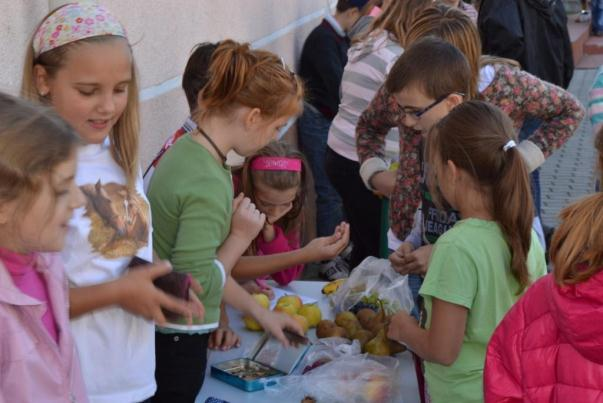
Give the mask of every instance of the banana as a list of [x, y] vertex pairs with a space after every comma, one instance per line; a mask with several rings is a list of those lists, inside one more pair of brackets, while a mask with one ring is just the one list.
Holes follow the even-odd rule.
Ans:
[[326, 295], [329, 295], [337, 291], [341, 285], [345, 282], [346, 279], [339, 279], [328, 283], [322, 288], [322, 293]]

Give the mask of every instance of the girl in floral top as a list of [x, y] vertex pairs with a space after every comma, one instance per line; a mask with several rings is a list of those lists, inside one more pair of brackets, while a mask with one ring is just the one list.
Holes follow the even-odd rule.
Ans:
[[[407, 46], [425, 36], [436, 36], [450, 42], [465, 54], [473, 72], [469, 97], [490, 102], [503, 110], [512, 120], [515, 128], [518, 132], [527, 117], [536, 117], [544, 122], [528, 139], [521, 142], [518, 146], [530, 172], [539, 167], [549, 155], [564, 144], [576, 130], [584, 116], [584, 108], [573, 95], [557, 86], [546, 82], [520, 69], [511, 61], [482, 56], [478, 31], [470, 19], [460, 10], [439, 5], [424, 10], [413, 24], [407, 36]], [[421, 134], [403, 126], [404, 113], [392, 95], [382, 86], [359, 120], [356, 131], [358, 155], [361, 163], [360, 173], [366, 185], [372, 190], [390, 196], [390, 222], [393, 235], [400, 240], [405, 239], [413, 225], [413, 218], [421, 199], [419, 184], [421, 176], [420, 154], [421, 150]], [[384, 157], [384, 139], [391, 127], [400, 127], [400, 164], [396, 173], [388, 172]], [[429, 259], [430, 249], [419, 248], [416, 252], [421, 265], [426, 265]]]

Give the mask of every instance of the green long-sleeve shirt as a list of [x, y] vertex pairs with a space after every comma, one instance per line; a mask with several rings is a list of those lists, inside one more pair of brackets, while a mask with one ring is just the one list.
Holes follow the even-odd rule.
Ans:
[[153, 222], [153, 241], [155, 250], [161, 259], [169, 260], [176, 271], [190, 273], [203, 286], [203, 292], [199, 296], [205, 307], [205, 320], [187, 331], [209, 331], [218, 326], [220, 306], [226, 277], [222, 265], [217, 259], [217, 251], [228, 235], [231, 221], [233, 190], [230, 170], [218, 163], [206, 149], [187, 135], [174, 144], [164, 156], [154, 172], [148, 191], [148, 196], [151, 206]]

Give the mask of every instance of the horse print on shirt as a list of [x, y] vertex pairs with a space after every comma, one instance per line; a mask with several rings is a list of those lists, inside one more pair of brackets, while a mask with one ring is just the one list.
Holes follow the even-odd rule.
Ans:
[[100, 180], [95, 184], [88, 184], [80, 187], [87, 200], [85, 215], [91, 219], [91, 228], [88, 239], [93, 249], [108, 259], [135, 255], [138, 250], [148, 244], [149, 224], [149, 207], [146, 201], [136, 192], [129, 191], [127, 187], [113, 182], [102, 185]]

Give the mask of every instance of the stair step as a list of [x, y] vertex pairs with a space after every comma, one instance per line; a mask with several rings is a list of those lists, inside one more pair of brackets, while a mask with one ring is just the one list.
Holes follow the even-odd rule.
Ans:
[[572, 48], [574, 63], [577, 65], [582, 58], [585, 52], [585, 45], [589, 39], [590, 31], [590, 23], [584, 23], [576, 22], [577, 14], [568, 15], [568, 29], [570, 40], [572, 44]]
[[598, 54], [603, 54], [603, 37], [601, 37], [591, 36], [586, 42], [584, 46], [584, 53], [587, 54], [591, 55]]
[[598, 68], [603, 65], [603, 54], [585, 54], [575, 66], [576, 69], [594, 69]]

